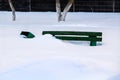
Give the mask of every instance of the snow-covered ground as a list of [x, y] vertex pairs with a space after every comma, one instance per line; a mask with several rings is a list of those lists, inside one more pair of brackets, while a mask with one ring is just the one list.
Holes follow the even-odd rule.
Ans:
[[[57, 22], [57, 17], [56, 13], [52, 12], [18, 12], [16, 13], [17, 17], [17, 21], [12, 21], [12, 19], [11, 12], [0, 12], [0, 80], [120, 80], [120, 22], [120, 13], [86, 13], [82, 12], [74, 13], [68, 13], [67, 17], [66, 22]], [[44, 31], [45, 30], [53, 30], [80, 31], [98, 31], [103, 33], [102, 39], [103, 37], [103, 39], [102, 43], [98, 43], [98, 45], [93, 47], [89, 46], [89, 42], [70, 42], [58, 40], [53, 37], [50, 35], [42, 35], [42, 31]], [[20, 35], [21, 31], [28, 31], [32, 32], [35, 36], [35, 38], [31, 39], [26, 39], [21, 37]]]

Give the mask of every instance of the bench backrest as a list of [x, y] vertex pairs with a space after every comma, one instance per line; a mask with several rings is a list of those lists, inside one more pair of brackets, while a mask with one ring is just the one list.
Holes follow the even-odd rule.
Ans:
[[80, 41], [90, 41], [90, 46], [96, 46], [98, 40], [99, 41], [101, 42], [102, 40], [102, 32], [85, 32], [71, 31], [43, 31], [42, 35], [43, 33], [43, 35], [46, 34], [50, 34], [56, 37], [57, 39], [66, 40]]
[[[102, 41], [102, 32], [85, 32], [71, 31], [43, 31], [42, 35], [43, 33], [43, 35], [46, 34], [50, 34], [54, 36], [59, 39], [66, 40], [77, 40], [90, 41]], [[67, 36], [66, 37], [66, 35], [67, 35]], [[68, 37], [68, 35], [69, 35], [69, 36]]]
[[80, 35], [93, 36], [102, 36], [102, 32], [84, 32], [72, 31], [43, 31], [42, 35], [43, 33], [43, 35], [46, 34], [50, 34], [54, 36], [55, 35]]

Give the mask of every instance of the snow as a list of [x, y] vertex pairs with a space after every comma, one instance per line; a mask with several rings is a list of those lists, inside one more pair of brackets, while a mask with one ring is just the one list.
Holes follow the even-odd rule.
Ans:
[[[120, 68], [119, 70], [120, 64], [120, 51], [119, 46], [120, 48], [120, 41], [119, 43], [120, 38], [119, 33], [120, 35], [120, 13], [86, 13], [82, 12], [72, 13], [68, 13], [67, 17], [66, 22], [57, 22], [57, 17], [55, 12], [18, 12], [16, 13], [17, 17], [17, 21], [12, 21], [11, 12], [0, 12], [0, 80], [120, 80]], [[96, 31], [104, 33], [102, 37], [103, 39], [102, 43], [98, 43], [98, 45], [93, 47], [89, 46], [89, 42], [70, 42], [58, 40], [53, 37], [50, 35], [42, 35], [42, 31], [44, 31], [45, 30], [50, 30], [83, 31]], [[35, 38], [31, 39], [26, 39], [21, 37], [20, 35], [21, 31], [28, 31], [32, 32], [35, 36]]]

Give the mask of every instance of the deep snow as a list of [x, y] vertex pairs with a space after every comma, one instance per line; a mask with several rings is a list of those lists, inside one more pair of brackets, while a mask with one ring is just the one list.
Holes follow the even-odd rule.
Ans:
[[[120, 80], [120, 58], [119, 60], [120, 54], [120, 48], [119, 50], [120, 41], [119, 43], [120, 38], [119, 33], [120, 35], [120, 13], [80, 13], [82, 12], [74, 13], [70, 13], [68, 14], [66, 22], [57, 22], [57, 18], [56, 13], [52, 12], [17, 12], [17, 19], [16, 21], [12, 21], [10, 12], [0, 12], [0, 80]], [[50, 35], [41, 35], [42, 31], [44, 31], [45, 30], [56, 30], [89, 31], [98, 31], [103, 33], [103, 39], [102, 43], [98, 43], [98, 46], [93, 47], [89, 46], [89, 42], [70, 42], [58, 40], [53, 37]], [[36, 37], [32, 39], [25, 39], [20, 36], [20, 31], [29, 31], [33, 33]]]

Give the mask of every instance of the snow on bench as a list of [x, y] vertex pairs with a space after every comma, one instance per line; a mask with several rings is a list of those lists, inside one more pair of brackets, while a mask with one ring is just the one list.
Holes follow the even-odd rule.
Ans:
[[44, 31], [43, 30], [42, 35], [49, 34], [51, 34], [52, 35], [58, 39], [64, 40], [77, 41], [90, 41], [90, 46], [96, 46], [97, 44], [97, 42], [102, 42], [102, 32], [85, 32], [71, 31]]

